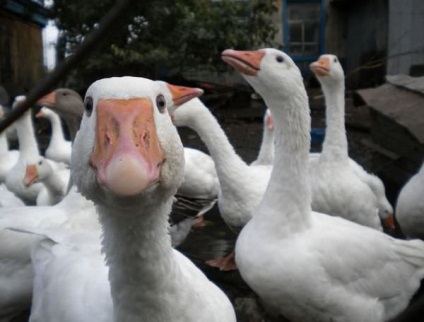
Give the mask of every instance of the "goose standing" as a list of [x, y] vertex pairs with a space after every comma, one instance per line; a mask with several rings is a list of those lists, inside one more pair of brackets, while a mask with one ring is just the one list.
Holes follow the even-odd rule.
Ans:
[[[350, 165], [355, 162], [348, 157], [348, 144], [345, 127], [345, 105], [344, 74], [342, 66], [335, 55], [321, 55], [318, 61], [314, 62], [309, 66], [321, 84], [322, 89], [324, 93], [326, 105], [326, 134], [322, 150], [318, 158], [314, 158], [314, 162], [310, 162], [310, 169], [312, 196], [312, 209], [331, 215], [339, 216], [357, 223], [377, 229], [382, 230], [381, 222], [378, 213], [378, 202], [377, 197], [366, 181], [367, 174], [358, 164], [356, 168]], [[357, 175], [362, 171], [364, 175]], [[392, 214], [387, 215], [392, 219]], [[390, 205], [386, 199], [386, 204]]]
[[271, 113], [269, 109], [266, 109], [263, 122], [263, 133], [262, 140], [257, 159], [250, 164], [252, 165], [273, 165], [274, 153], [274, 123], [272, 119]]
[[59, 115], [51, 109], [44, 107], [42, 107], [35, 117], [47, 118], [51, 124], [51, 135], [49, 144], [45, 152], [46, 157], [57, 162], [63, 162], [69, 165], [71, 156], [71, 142], [65, 139], [61, 122]]
[[276, 126], [275, 162], [270, 181], [262, 201], [257, 211], [241, 232], [236, 243], [236, 259], [241, 275], [265, 303], [292, 321], [330, 321], [381, 322], [386, 321], [405, 309], [424, 276], [424, 243], [419, 240], [407, 241], [395, 239], [377, 230], [357, 224], [339, 217], [328, 216], [311, 210], [311, 196], [308, 166], [310, 143], [310, 120], [308, 99], [300, 71], [288, 55], [276, 49], [262, 49], [257, 51], [245, 51], [225, 50], [222, 55], [223, 60], [235, 68], [264, 99], [271, 110]]
[[[218, 206], [223, 219], [230, 228], [236, 233], [252, 218], [254, 211], [259, 204], [268, 183], [272, 166], [250, 166], [244, 162], [236, 152], [216, 119], [207, 107], [202, 103], [200, 99], [196, 98], [176, 108], [170, 108], [170, 112], [175, 126], [186, 126], [197, 132], [201, 139], [207, 147], [211, 156], [214, 160], [219, 182]], [[231, 270], [236, 269], [233, 251], [229, 255], [206, 262], [211, 266], [217, 267], [221, 270]]]
[[[0, 133], [0, 183], [4, 182], [7, 174], [13, 167], [17, 162], [19, 158], [19, 151], [15, 150], [9, 150], [9, 146], [6, 134], [6, 130]], [[0, 108], [0, 120], [4, 114], [3, 108]]]
[[[35, 138], [33, 125], [31, 117], [31, 110], [27, 110], [16, 122], [16, 125], [19, 143], [20, 152], [18, 161], [8, 173], [5, 181], [6, 187], [27, 204], [35, 204], [37, 196], [43, 187], [41, 183], [37, 183], [28, 187], [25, 186], [24, 181], [25, 172], [27, 163], [31, 163], [38, 159], [39, 155], [38, 145]], [[17, 96], [13, 105], [16, 106], [20, 101], [25, 100], [25, 96]]]
[[397, 200], [396, 209], [396, 218], [403, 233], [409, 238], [417, 238], [424, 239], [424, 202], [423, 198], [424, 194], [424, 162], [423, 164], [417, 173], [412, 177], [408, 181], [401, 190]]
[[60, 170], [54, 163], [47, 162], [49, 161], [41, 156], [34, 164], [27, 164], [24, 183], [27, 187], [37, 182], [41, 182], [44, 186], [37, 196], [36, 202], [37, 206], [49, 206], [57, 204], [65, 197], [68, 187], [70, 175], [70, 170], [65, 168]]
[[[108, 267], [115, 321], [213, 321], [235, 321], [235, 314], [229, 299], [213, 284], [183, 255], [171, 247], [167, 218], [172, 206], [173, 197], [182, 179], [182, 172], [184, 164], [182, 144], [168, 114], [164, 92], [159, 83], [143, 78], [123, 77], [99, 80], [92, 84], [87, 91], [84, 104], [86, 111], [73, 145], [71, 178], [81, 193], [95, 203], [103, 229], [103, 249]], [[183, 93], [176, 101], [182, 102], [200, 94], [200, 90]]]

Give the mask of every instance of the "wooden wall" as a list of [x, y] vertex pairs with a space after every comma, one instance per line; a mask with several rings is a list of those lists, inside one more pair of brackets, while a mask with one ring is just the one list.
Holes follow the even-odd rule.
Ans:
[[26, 21], [16, 16], [0, 10], [0, 84], [5, 87], [11, 96], [25, 93], [38, 81], [44, 76], [43, 56], [42, 31], [39, 25]]

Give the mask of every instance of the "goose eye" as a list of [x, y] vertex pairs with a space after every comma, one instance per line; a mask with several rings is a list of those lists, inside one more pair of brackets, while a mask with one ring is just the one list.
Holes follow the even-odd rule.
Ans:
[[38, 164], [39, 165], [41, 166], [42, 165], [42, 161], [39, 161]]
[[337, 63], [337, 58], [334, 58], [334, 62]]
[[156, 104], [160, 113], [164, 113], [166, 108], [166, 102], [164, 96], [161, 94], [156, 97]]
[[84, 102], [84, 106], [87, 116], [91, 116], [91, 115], [93, 108], [93, 101], [91, 97], [87, 97]]
[[279, 55], [277, 57], [276, 55], [276, 60], [278, 63], [282, 63], [284, 60], [283, 56]]

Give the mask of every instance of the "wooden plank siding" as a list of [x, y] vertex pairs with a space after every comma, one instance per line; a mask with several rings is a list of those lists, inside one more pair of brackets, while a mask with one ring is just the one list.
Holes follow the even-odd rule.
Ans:
[[19, 94], [25, 93], [37, 82], [44, 76], [42, 34], [40, 25], [25, 20], [17, 16], [4, 11], [0, 11], [0, 84], [3, 85], [12, 96]]

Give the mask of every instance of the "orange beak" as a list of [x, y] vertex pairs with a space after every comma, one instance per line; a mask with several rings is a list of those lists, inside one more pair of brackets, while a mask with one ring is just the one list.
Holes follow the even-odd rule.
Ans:
[[56, 95], [54, 91], [53, 91], [37, 100], [36, 105], [41, 105], [51, 107], [55, 105], [56, 101]]
[[328, 57], [322, 57], [317, 60], [317, 61], [310, 64], [310, 68], [315, 75], [320, 77], [327, 76], [329, 76], [328, 75], [330, 71], [330, 61]]
[[235, 68], [239, 72], [248, 76], [256, 76], [260, 69], [260, 65], [262, 60], [265, 55], [265, 52], [259, 50], [257, 51], [238, 51], [230, 49], [226, 49], [222, 54], [222, 59], [231, 66]]
[[193, 88], [181, 86], [172, 85], [167, 83], [168, 84], [166, 84], [171, 93], [173, 101], [174, 106], [179, 106], [194, 98], [201, 96], [203, 94], [203, 90], [199, 88]]
[[35, 165], [31, 164], [32, 165], [27, 165], [24, 180], [24, 184], [27, 188], [28, 187], [33, 184], [34, 181], [39, 177], [37, 169]]
[[118, 195], [127, 196], [137, 195], [159, 180], [161, 167], [165, 160], [165, 156], [158, 139], [154, 120], [154, 106], [150, 99], [144, 98], [133, 98], [128, 100], [120, 99], [112, 99], [98, 100], [96, 111], [97, 117], [95, 146], [91, 157], [90, 164], [97, 172], [98, 183]]
[[389, 215], [384, 221], [384, 225], [385, 224], [387, 228], [394, 230], [396, 228], [395, 223], [394, 217], [393, 215]]

